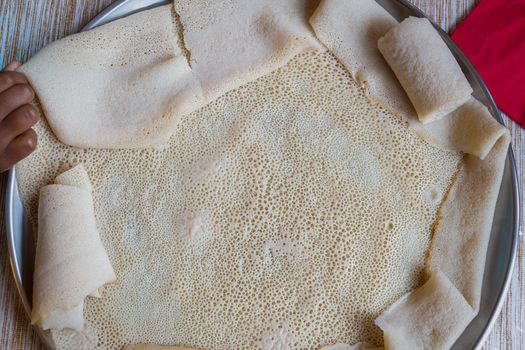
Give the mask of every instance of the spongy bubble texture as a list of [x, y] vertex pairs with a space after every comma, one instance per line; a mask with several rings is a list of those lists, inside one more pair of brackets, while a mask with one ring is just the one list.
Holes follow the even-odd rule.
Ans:
[[341, 64], [329, 53], [310, 52], [299, 55], [283, 68], [227, 94], [207, 106], [182, 118], [168, 147], [162, 150], [99, 150], [71, 148], [58, 143], [43, 122], [37, 127], [41, 147], [17, 168], [22, 191], [34, 218], [37, 189], [74, 163], [83, 162], [93, 182], [98, 228], [119, 280], [103, 289], [101, 299], [87, 298], [85, 310], [89, 333], [53, 332], [60, 349], [79, 348], [78, 343], [96, 343], [99, 349], [120, 349], [123, 345], [143, 342], [186, 345], [218, 349], [315, 349], [338, 342], [353, 344], [361, 340], [381, 346], [383, 336], [372, 320], [403, 294], [418, 286], [437, 210], [462, 156], [435, 147], [418, 138], [401, 118], [369, 102]]

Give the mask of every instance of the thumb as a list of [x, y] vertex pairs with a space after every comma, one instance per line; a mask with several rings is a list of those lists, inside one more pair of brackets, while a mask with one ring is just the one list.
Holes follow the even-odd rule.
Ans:
[[22, 65], [21, 62], [17, 61], [14, 61], [10, 63], [4, 68], [4, 71], [13, 71], [15, 70]]

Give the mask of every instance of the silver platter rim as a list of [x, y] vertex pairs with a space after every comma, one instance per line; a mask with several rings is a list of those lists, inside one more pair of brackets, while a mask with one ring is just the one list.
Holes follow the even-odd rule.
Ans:
[[[8, 170], [7, 179], [7, 184], [4, 195], [5, 203], [5, 222], [10, 263], [15, 284], [24, 308], [29, 317], [31, 313], [32, 274], [34, 261], [34, 241], [31, 227], [28, 223], [20, 199], [15, 169]], [[506, 238], [508, 255], [503, 256], [506, 260], [506, 264], [502, 270], [503, 274], [499, 284], [499, 288], [495, 292], [495, 302], [489, 307], [488, 314], [482, 324], [476, 327], [478, 336], [463, 343], [462, 339], [468, 333], [475, 321], [466, 330], [455, 344], [452, 349], [462, 349], [466, 348], [480, 349], [490, 333], [502, 308], [505, 298], [510, 286], [520, 239], [520, 219], [519, 182], [517, 169], [513, 152], [510, 146], [507, 157], [505, 172], [503, 180], [510, 197], [508, 201], [512, 212], [505, 218], [508, 222], [510, 237]], [[443, 30], [430, 19], [460, 64], [475, 91], [475, 96], [488, 107], [492, 114], [500, 123], [504, 124], [502, 116], [485, 84], [479, 74], [468, 59]], [[91, 29], [108, 22], [147, 9], [170, 3], [170, 0], [118, 0], [104, 10], [83, 27], [82, 31]], [[399, 21], [408, 16], [427, 17], [421, 10], [404, 0], [375, 0]], [[48, 332], [44, 332], [38, 327], [34, 327], [44, 346], [50, 350], [55, 348]], [[490, 248], [492, 244], [497, 244], [503, 234], [494, 227], [496, 220], [492, 227]], [[491, 287], [486, 284], [491, 282], [489, 276], [484, 276], [483, 294], [490, 293]], [[489, 266], [488, 261], [485, 270], [485, 275]], [[503, 190], [503, 184], [500, 193], [500, 197]]]

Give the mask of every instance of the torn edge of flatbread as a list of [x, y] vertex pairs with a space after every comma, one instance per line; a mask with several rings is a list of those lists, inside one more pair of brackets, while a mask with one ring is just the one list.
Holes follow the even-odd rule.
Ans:
[[226, 2], [217, 2], [212, 6], [205, 2], [190, 0], [180, 0], [175, 2], [175, 10], [181, 27], [184, 44], [189, 53], [192, 70], [201, 87], [205, 103], [209, 103], [225, 93], [267, 74], [283, 66], [299, 53], [310, 50], [323, 48], [314, 35], [308, 23], [308, 19], [317, 5], [317, 0], [294, 0], [290, 1], [272, 0], [247, 1], [241, 0], [233, 0]]
[[[383, 58], [376, 45], [377, 40], [398, 24], [396, 20], [376, 2], [365, 0], [323, 0], [310, 20], [318, 39], [340, 60], [360, 85], [365, 87], [369, 99], [403, 117], [418, 136], [439, 147], [452, 151], [465, 153], [464, 159], [440, 208], [425, 267], [426, 283], [394, 303], [377, 319], [377, 323], [384, 332], [386, 349], [428, 348], [443, 349], [450, 347], [478, 312], [487, 250], [497, 200], [510, 141], [508, 130], [493, 118], [486, 106], [471, 96], [459, 107], [438, 120], [422, 124], [401, 86]], [[450, 311], [450, 305], [455, 305], [455, 309]]]
[[88, 296], [101, 297], [100, 289], [103, 285], [115, 281], [116, 277], [105, 249], [100, 239], [94, 212], [91, 183], [84, 167], [80, 164], [56, 177], [54, 184], [44, 186], [40, 192], [38, 214], [38, 238], [36, 250], [33, 291], [33, 306], [31, 318], [32, 323], [46, 329], [60, 330], [66, 328], [81, 331], [84, 327], [83, 309], [84, 299]]

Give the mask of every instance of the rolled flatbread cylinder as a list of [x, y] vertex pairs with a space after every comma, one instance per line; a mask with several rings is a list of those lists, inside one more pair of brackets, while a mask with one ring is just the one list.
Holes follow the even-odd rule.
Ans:
[[36, 251], [33, 292], [33, 305], [31, 321], [44, 329], [60, 329], [68, 328], [80, 331], [84, 328], [83, 309], [85, 297], [91, 294], [99, 295], [99, 288], [105, 284], [114, 281], [116, 277], [97, 230], [90, 182], [84, 167], [80, 165], [58, 176], [56, 180], [59, 184], [54, 184], [43, 187], [40, 192], [38, 215], [38, 239]]
[[425, 349], [444, 350], [450, 348], [476, 314], [463, 296], [441, 271], [437, 270], [425, 284], [412, 292], [407, 294], [394, 303], [377, 318], [375, 322], [384, 331], [384, 344], [386, 350]]
[[438, 120], [465, 103], [470, 97], [472, 89], [456, 60], [440, 36], [429, 21], [424, 18], [409, 17], [388, 32], [378, 40], [377, 47], [393, 71], [406, 92], [416, 111], [419, 119], [422, 123], [426, 123]]
[[459, 151], [476, 156], [482, 160], [485, 159], [496, 143], [503, 135], [507, 133], [507, 129], [492, 117], [487, 107], [472, 96], [468, 101], [457, 109], [445, 117], [437, 121], [431, 123], [425, 124], [415, 121], [410, 124], [416, 133], [422, 138], [431, 143], [443, 148], [454, 151]]

